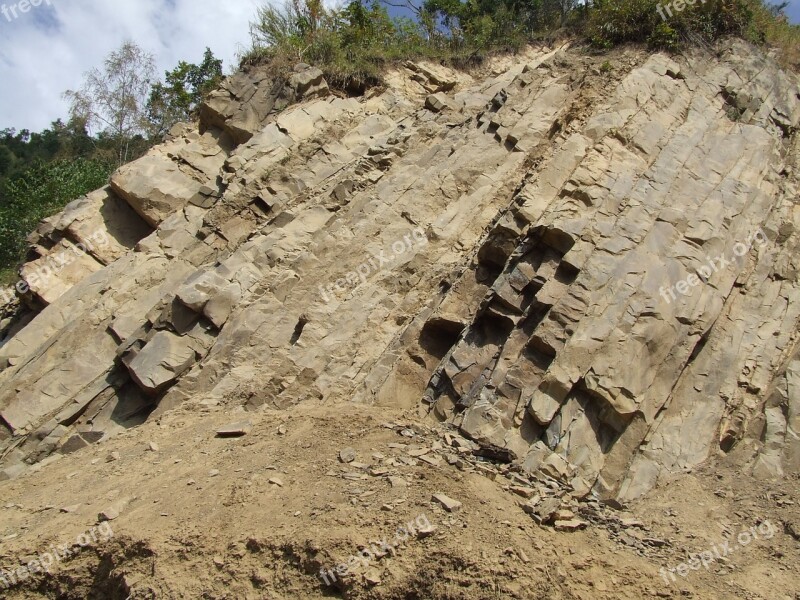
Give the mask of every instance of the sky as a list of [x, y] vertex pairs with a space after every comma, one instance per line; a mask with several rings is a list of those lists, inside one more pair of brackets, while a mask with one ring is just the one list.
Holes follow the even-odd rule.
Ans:
[[[223, 59], [226, 72], [235, 64], [235, 55], [249, 44], [249, 22], [255, 14], [259, 0], [35, 0], [41, 4], [23, 13], [19, 10], [20, 0], [0, 0], [0, 129], [8, 127], [38, 131], [49, 126], [52, 121], [67, 116], [67, 103], [61, 98], [64, 90], [80, 88], [85, 71], [102, 64], [103, 59], [129, 38], [155, 57], [159, 76], [175, 67], [180, 60], [196, 63], [201, 61], [205, 47], [209, 46], [217, 57]], [[16, 19], [10, 7], [16, 7]], [[1, 10], [5, 4], [7, 16]]]
[[[236, 63], [236, 55], [247, 47], [249, 22], [262, 0], [0, 0], [0, 129], [8, 127], [38, 131], [48, 127], [52, 121], [67, 116], [67, 105], [61, 96], [66, 89], [79, 89], [84, 72], [102, 64], [103, 59], [129, 38], [155, 56], [159, 75], [177, 65], [180, 60], [199, 62], [207, 45], [223, 61], [227, 73]], [[800, 23], [800, 0], [790, 0], [791, 4], [787, 12], [793, 22]]]

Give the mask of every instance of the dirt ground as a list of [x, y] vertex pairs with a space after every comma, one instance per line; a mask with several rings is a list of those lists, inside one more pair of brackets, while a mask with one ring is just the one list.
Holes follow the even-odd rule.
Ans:
[[[399, 413], [383, 407], [313, 405], [311, 401], [290, 411], [231, 412], [230, 407], [187, 405], [113, 439], [48, 462], [25, 477], [0, 484], [0, 566], [7, 574], [52, 550], [70, 557], [54, 560], [48, 572], [22, 569], [27, 578], [7, 588], [0, 579], [1, 598], [133, 598], [283, 599], [329, 597], [391, 599], [550, 599], [673, 598], [795, 600], [800, 598], [800, 511], [797, 503], [798, 475], [770, 488], [738, 474], [733, 466], [714, 463], [660, 487], [643, 500], [621, 510], [594, 509], [584, 501], [576, 509], [588, 528], [564, 532], [538, 523], [520, 506], [527, 501], [514, 492], [514, 472], [489, 460], [481, 470], [447, 459], [453, 433], [418, 411]], [[217, 430], [237, 421], [248, 421], [252, 428], [241, 437], [217, 437]], [[432, 495], [441, 493], [462, 504], [449, 513]], [[336, 568], [367, 548], [346, 573], [337, 577]], [[704, 551], [707, 565], [689, 562], [689, 554]]]

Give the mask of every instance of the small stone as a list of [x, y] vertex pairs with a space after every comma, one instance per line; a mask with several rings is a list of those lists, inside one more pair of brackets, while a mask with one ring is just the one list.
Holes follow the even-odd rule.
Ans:
[[509, 489], [515, 494], [527, 499], [531, 499], [536, 493], [535, 489], [529, 487], [519, 486], [513, 486]]
[[215, 477], [219, 475], [220, 473], [220, 471], [216, 469], [211, 469], [213, 470], [209, 471], [209, 477]]
[[106, 462], [112, 462], [120, 459], [120, 453], [116, 451], [112, 451], [108, 456], [107, 455]]
[[437, 531], [437, 527], [429, 523], [428, 524], [418, 529], [417, 530], [417, 536], [422, 539], [432, 536]]
[[419, 461], [420, 460], [434, 467], [439, 467], [441, 464], [441, 460], [433, 456], [428, 455], [424, 455], [419, 457]]
[[223, 558], [218, 556], [214, 556], [213, 561], [214, 565], [218, 568], [222, 568], [225, 566], [225, 562]]
[[268, 480], [269, 483], [275, 485], [279, 487], [283, 487], [284, 485], [283, 481], [280, 478], [274, 477]]
[[277, 431], [279, 435], [284, 435], [287, 433], [287, 429], [285, 425], [280, 425]]
[[390, 476], [388, 479], [390, 484], [392, 488], [405, 488], [408, 486], [407, 482], [404, 478], [396, 476]]
[[75, 434], [62, 444], [59, 450], [60, 453], [65, 455], [74, 453], [83, 448], [89, 446], [89, 443], [79, 434]]
[[148, 451], [154, 452], [158, 452], [159, 451], [159, 447], [156, 443], [151, 441], [148, 445]]
[[340, 451], [339, 456], [339, 460], [343, 463], [352, 463], [356, 458], [356, 451], [352, 448], [348, 447]]
[[470, 442], [464, 438], [458, 437], [453, 437], [451, 441], [451, 446], [456, 448], [460, 448], [472, 450], [474, 447], [471, 442]]
[[420, 447], [412, 447], [407, 450], [407, 454], [413, 457], [419, 457], [423, 456], [427, 454], [431, 451], [430, 448]]
[[454, 513], [459, 511], [462, 507], [462, 503], [451, 498], [442, 493], [437, 493], [432, 496], [432, 500], [440, 504], [447, 512]]
[[231, 424], [221, 428], [216, 431], [216, 435], [219, 437], [240, 437], [248, 434], [252, 429], [252, 423], [248, 421], [244, 421]]
[[101, 522], [111, 521], [116, 519], [120, 516], [120, 512], [114, 507], [111, 507], [106, 509], [98, 514], [98, 521]]
[[669, 542], [661, 539], [655, 538], [645, 538], [643, 541], [648, 544], [657, 547], [661, 547], [668, 546]]
[[522, 506], [523, 510], [532, 516], [537, 523], [548, 523], [552, 521], [556, 513], [559, 509], [561, 503], [560, 499], [551, 497], [534, 503], [532, 501]]
[[449, 107], [450, 103], [448, 97], [443, 93], [437, 93], [427, 97], [425, 103], [425, 107], [432, 112], [438, 113]]
[[378, 570], [373, 568], [368, 571], [365, 575], [364, 578], [367, 584], [374, 586], [380, 585], [381, 582], [380, 573]]
[[76, 505], [71, 505], [62, 507], [59, 512], [66, 513], [72, 513], [76, 512], [79, 508], [81, 504], [74, 504]]
[[568, 521], [574, 519], [575, 515], [572, 511], [565, 509], [559, 509], [555, 514], [555, 519], [558, 521]]
[[556, 520], [554, 524], [555, 531], [569, 532], [581, 530], [587, 527], [587, 523], [577, 519], [571, 519], [569, 520]]
[[131, 501], [132, 499], [127, 497], [123, 497], [114, 502], [104, 510], [98, 514], [98, 521], [110, 521], [118, 518]]
[[489, 479], [493, 481], [497, 479], [497, 472], [490, 468], [484, 466], [480, 464], [476, 464], [476, 471], [480, 474]]
[[631, 518], [623, 518], [620, 522], [621, 526], [627, 528], [635, 528], [646, 529], [643, 523], [637, 519]]

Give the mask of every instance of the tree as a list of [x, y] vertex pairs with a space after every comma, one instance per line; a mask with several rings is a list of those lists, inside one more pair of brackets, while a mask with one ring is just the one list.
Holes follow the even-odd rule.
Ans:
[[126, 41], [118, 50], [111, 52], [105, 60], [102, 69], [95, 68], [85, 74], [82, 88], [77, 91], [69, 90], [63, 95], [70, 103], [70, 120], [85, 123], [87, 127], [107, 134], [113, 138], [117, 147], [118, 163], [122, 164], [127, 162], [130, 142], [133, 137], [146, 132], [145, 107], [155, 70], [154, 57], [131, 41]]
[[146, 107], [146, 115], [149, 125], [149, 135], [154, 138], [160, 138], [176, 123], [190, 120], [194, 118], [204, 97], [216, 87], [222, 78], [222, 60], [217, 59], [209, 48], [206, 48], [202, 62], [198, 65], [180, 61], [172, 71], [165, 72], [165, 83], [158, 82], [153, 85]]
[[342, 46], [346, 48], [357, 47], [363, 48], [376, 45], [386, 45], [391, 43], [393, 37], [396, 33], [396, 29], [385, 8], [376, 0], [367, 5], [361, 0], [354, 0], [345, 7], [338, 16], [341, 21], [340, 25]]

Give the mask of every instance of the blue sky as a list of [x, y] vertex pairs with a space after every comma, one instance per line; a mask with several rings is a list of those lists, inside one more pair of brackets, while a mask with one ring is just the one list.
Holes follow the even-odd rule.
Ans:
[[785, 11], [789, 18], [791, 22], [796, 24], [800, 24], [800, 0], [791, 0], [789, 7]]
[[[789, 0], [789, 6], [785, 11], [789, 17], [790, 21], [794, 23], [800, 23], [800, 0]], [[390, 8], [390, 14], [404, 16], [413, 16], [412, 12], [407, 10], [394, 8]], [[401, 4], [403, 0], [393, 0], [397, 4]], [[413, 0], [416, 5], [420, 5], [420, 0]], [[665, 0], [665, 3], [671, 1], [669, 0]]]
[[[233, 64], [237, 52], [244, 49], [249, 42], [248, 23], [255, 13], [260, 0], [48, 0], [40, 0], [40, 5], [22, 13], [17, 8], [15, 17], [9, 7], [17, 7], [20, 0], [0, 0], [0, 128], [11, 127], [41, 130], [58, 118], [67, 116], [67, 106], [60, 96], [66, 90], [80, 87], [83, 73], [102, 64], [103, 59], [126, 39], [131, 39], [156, 57], [159, 76], [182, 60], [193, 62], [201, 60], [205, 47], [209, 46], [218, 57], [223, 59], [227, 70]], [[8, 17], [1, 12], [4, 4]]]
[[[159, 74], [175, 66], [179, 60], [200, 61], [206, 45], [225, 62], [226, 71], [235, 63], [237, 53], [245, 49], [249, 41], [248, 24], [262, 0], [27, 0], [26, 11], [22, 11], [18, 0], [0, 0], [0, 126], [41, 130], [55, 120], [67, 116], [67, 107], [61, 96], [66, 89], [74, 89], [80, 86], [83, 73], [96, 66], [126, 39], [132, 39], [156, 57]], [[793, 21], [800, 24], [800, 0], [792, 0], [787, 12]], [[391, 9], [392, 14], [410, 14], [406, 11]], [[325, 0], [335, 4], [343, 0]]]

